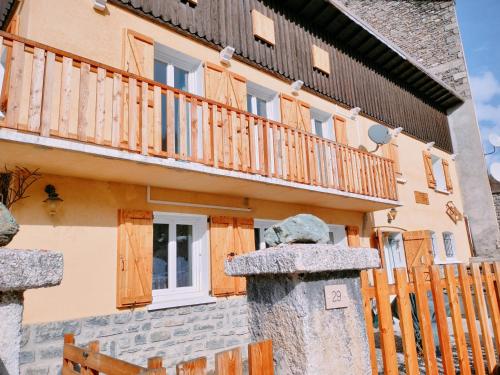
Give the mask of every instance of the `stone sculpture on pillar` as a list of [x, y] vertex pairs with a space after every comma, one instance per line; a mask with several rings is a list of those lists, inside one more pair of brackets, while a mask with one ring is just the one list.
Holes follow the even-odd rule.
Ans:
[[[247, 280], [247, 292], [250, 330], [253, 341], [273, 339], [275, 369], [277, 374], [310, 375], [345, 374], [367, 374], [371, 372], [368, 342], [366, 335], [361, 295], [360, 270], [379, 267], [380, 261], [377, 250], [366, 248], [351, 248], [324, 243], [311, 243], [314, 237], [319, 242], [327, 242], [329, 228], [319, 219], [310, 215], [298, 215], [269, 228], [265, 234], [266, 241], [276, 244], [276, 238], [287, 239], [293, 243], [281, 243], [274, 247], [249, 253], [226, 261], [225, 270], [229, 276], [245, 276]], [[297, 227], [302, 231], [313, 223], [317, 223], [309, 233], [285, 233]], [[296, 243], [302, 241], [310, 243]]]

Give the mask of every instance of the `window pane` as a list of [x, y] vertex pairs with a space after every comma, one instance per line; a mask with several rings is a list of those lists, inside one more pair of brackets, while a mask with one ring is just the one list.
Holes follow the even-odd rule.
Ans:
[[252, 107], [252, 96], [248, 94], [247, 95], [247, 110], [250, 112], [255, 114], [254, 111], [254, 109]]
[[185, 287], [192, 286], [192, 256], [193, 258], [192, 249], [192, 225], [177, 225], [176, 228], [177, 260], [177, 287]]
[[174, 87], [179, 89], [182, 90], [187, 91], [188, 89], [188, 71], [185, 70], [174, 66]]
[[257, 115], [264, 117], [267, 117], [267, 103], [265, 100], [258, 98], [256, 99], [257, 103]]
[[322, 125], [323, 125], [321, 121], [315, 119], [314, 121], [315, 129], [315, 134], [319, 136], [319, 137], [323, 137], [323, 130]]
[[153, 289], [164, 289], [168, 288], [168, 258], [169, 226], [168, 224], [154, 224], [153, 229]]

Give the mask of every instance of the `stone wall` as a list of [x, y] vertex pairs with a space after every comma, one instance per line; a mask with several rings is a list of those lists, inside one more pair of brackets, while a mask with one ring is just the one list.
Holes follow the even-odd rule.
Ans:
[[334, 0], [344, 5], [354, 14], [369, 24], [382, 35], [413, 57], [425, 68], [465, 97], [471, 96], [466, 67], [455, 9], [455, 5], [453, 0]]
[[500, 192], [495, 192], [497, 193], [493, 193], [493, 197], [496, 213], [497, 217], [497, 221], [500, 228]]
[[24, 326], [21, 345], [21, 373], [27, 375], [58, 374], [62, 363], [63, 333], [74, 332], [77, 346], [83, 346], [93, 340], [99, 340], [101, 352], [108, 355], [143, 366], [147, 364], [147, 358], [154, 356], [162, 356], [168, 373], [175, 373], [175, 364], [182, 361], [206, 355], [210, 369], [214, 367], [214, 354], [229, 348], [247, 344], [249, 339], [246, 297], [220, 298], [217, 303], [153, 311], [129, 311], [119, 314], [85, 318], [83, 319], [30, 325]]

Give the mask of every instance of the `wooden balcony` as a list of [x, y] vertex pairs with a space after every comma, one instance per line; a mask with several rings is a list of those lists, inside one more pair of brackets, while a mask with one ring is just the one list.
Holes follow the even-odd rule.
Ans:
[[[98, 154], [105, 155], [102, 150], [120, 151], [120, 155], [140, 155], [140, 162], [162, 159], [177, 161], [176, 167], [193, 170], [193, 164], [202, 167], [200, 173], [208, 173], [215, 168], [219, 174], [227, 170], [229, 176], [248, 176], [252, 181], [288, 183], [287, 187], [314, 188], [319, 191], [381, 202], [383, 208], [397, 201], [396, 180], [392, 161], [284, 125], [153, 81], [88, 59], [6, 33], [0, 33], [2, 50], [7, 48], [7, 61], [0, 105], [5, 117], [0, 126], [9, 130], [3, 130], [0, 140], [22, 143], [20, 136], [3, 136], [12, 132], [36, 136], [37, 143], [57, 149], [61, 140], [71, 141], [82, 153], [82, 144], [97, 146]], [[19, 163], [24, 160], [19, 152], [19, 159], [13, 160]], [[38, 157], [33, 156], [25, 162], [31, 162]], [[63, 143], [67, 149], [68, 142]]]

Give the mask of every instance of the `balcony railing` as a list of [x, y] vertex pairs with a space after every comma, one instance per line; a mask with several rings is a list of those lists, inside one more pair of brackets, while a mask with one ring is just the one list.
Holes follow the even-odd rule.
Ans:
[[305, 184], [324, 187], [372, 197], [397, 200], [396, 180], [392, 160], [373, 155], [252, 114], [79, 56], [9, 34], [0, 33], [2, 50], [8, 49], [1, 102], [6, 115], [0, 126], [48, 137], [56, 137], [105, 146], [150, 156], [168, 158], [203, 164], [217, 168], [254, 174]]

